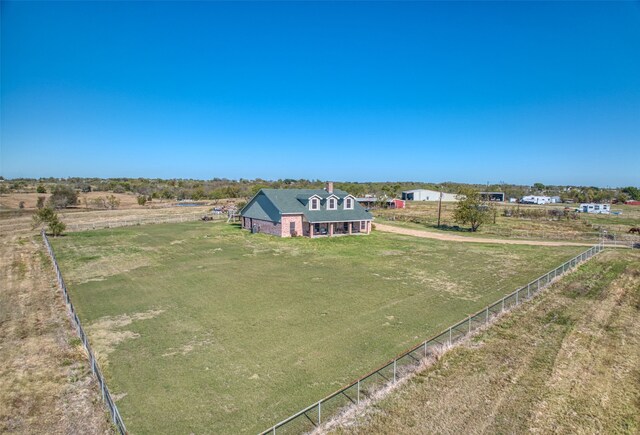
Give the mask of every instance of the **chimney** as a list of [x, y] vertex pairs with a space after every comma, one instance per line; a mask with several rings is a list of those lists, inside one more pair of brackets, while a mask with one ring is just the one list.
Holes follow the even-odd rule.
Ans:
[[327, 182], [326, 185], [326, 191], [329, 193], [333, 193], [333, 182]]

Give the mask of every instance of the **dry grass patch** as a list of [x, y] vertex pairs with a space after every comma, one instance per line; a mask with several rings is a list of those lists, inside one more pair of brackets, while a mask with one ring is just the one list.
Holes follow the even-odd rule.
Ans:
[[44, 249], [38, 236], [26, 241], [13, 235], [0, 238], [0, 274], [1, 278], [0, 311], [0, 433], [37, 434], [67, 434], [72, 433], [95, 434], [112, 432], [99, 395], [99, 390], [88, 366], [88, 362], [71, 327], [59, 292], [54, 283], [50, 264], [41, 253]]
[[123, 328], [131, 324], [135, 321], [148, 320], [160, 315], [165, 310], [149, 310], [149, 311], [130, 314], [125, 314], [117, 316], [105, 316], [93, 322], [86, 327], [87, 334], [91, 337], [91, 341], [94, 352], [103, 369], [108, 366], [108, 356], [115, 350], [116, 346], [126, 340], [138, 338], [140, 334]]

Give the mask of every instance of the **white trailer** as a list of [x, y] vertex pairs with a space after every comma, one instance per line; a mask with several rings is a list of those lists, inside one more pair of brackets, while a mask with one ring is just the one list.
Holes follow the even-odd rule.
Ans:
[[521, 198], [521, 203], [536, 204], [540, 205], [544, 204], [548, 204], [551, 203], [551, 197], [547, 196], [542, 196], [528, 195], [530, 196], [525, 196]]
[[610, 204], [582, 203], [576, 211], [584, 213], [603, 214], [610, 214]]

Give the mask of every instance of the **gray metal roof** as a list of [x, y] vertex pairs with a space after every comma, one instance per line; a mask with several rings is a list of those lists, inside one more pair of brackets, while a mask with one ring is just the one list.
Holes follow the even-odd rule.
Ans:
[[[244, 217], [265, 220], [273, 222], [281, 222], [281, 214], [303, 214], [308, 222], [335, 222], [372, 220], [373, 216], [354, 200], [352, 209], [345, 210], [343, 206], [345, 197], [350, 196], [346, 191], [335, 189], [332, 194], [322, 189], [261, 189], [239, 213]], [[320, 198], [320, 210], [309, 210], [308, 203], [310, 198], [315, 195]], [[327, 199], [332, 195], [337, 197], [337, 210], [327, 210]]]

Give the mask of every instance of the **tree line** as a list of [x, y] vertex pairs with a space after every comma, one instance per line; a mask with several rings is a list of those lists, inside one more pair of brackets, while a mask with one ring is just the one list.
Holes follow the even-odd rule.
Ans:
[[[325, 182], [320, 180], [292, 179], [265, 180], [259, 178], [234, 180], [223, 178], [215, 178], [207, 180], [185, 179], [131, 178], [42, 178], [36, 179], [22, 178], [7, 180], [0, 177], [0, 193], [21, 192], [51, 193], [61, 186], [72, 188], [77, 192], [92, 192], [131, 193], [143, 198], [142, 202], [155, 199], [174, 200], [213, 200], [227, 198], [250, 198], [262, 188], [304, 188], [315, 189], [324, 187]], [[530, 186], [511, 184], [502, 182], [495, 184], [471, 184], [446, 181], [439, 183], [406, 181], [398, 182], [343, 182], [334, 182], [335, 187], [347, 191], [356, 196], [372, 195], [379, 197], [399, 197], [402, 191], [414, 189], [428, 189], [451, 193], [457, 193], [462, 189], [470, 188], [481, 191], [495, 191], [504, 192], [506, 197], [520, 198], [526, 195], [537, 195], [560, 196], [563, 201], [570, 200], [577, 202], [602, 202], [634, 200], [640, 200], [640, 189], [632, 186], [611, 188], [604, 188], [592, 186], [560, 186], [535, 183]]]

